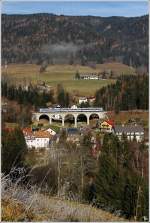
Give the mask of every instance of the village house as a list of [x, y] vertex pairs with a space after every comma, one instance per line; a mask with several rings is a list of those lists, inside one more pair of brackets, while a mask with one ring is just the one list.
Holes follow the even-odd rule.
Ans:
[[80, 97], [79, 100], [79, 104], [85, 103], [89, 102], [88, 101], [87, 97]]
[[39, 81], [36, 87], [38, 88], [39, 92], [42, 92], [40, 93], [45, 92], [49, 93], [52, 89], [52, 87], [48, 85], [43, 81]]
[[79, 97], [78, 102], [80, 104], [89, 102], [87, 103], [93, 103], [95, 100], [95, 96], [91, 96], [87, 97]]
[[68, 142], [79, 143], [80, 139], [80, 133], [79, 129], [75, 128], [69, 128], [67, 129], [66, 130], [67, 136], [67, 140], [66, 141]]
[[140, 142], [144, 140], [144, 130], [142, 126], [136, 124], [134, 125], [115, 125], [114, 128], [114, 132], [118, 137], [121, 141], [121, 139], [123, 135], [123, 134], [127, 136], [127, 139], [132, 141], [134, 138], [138, 141], [136, 142]]
[[100, 79], [99, 75], [92, 73], [90, 74], [82, 74], [80, 75], [80, 79], [87, 80], [99, 80]]
[[8, 109], [8, 103], [6, 102], [2, 102], [1, 105], [2, 111], [3, 113], [7, 113]]
[[106, 120], [101, 123], [100, 124], [100, 131], [103, 132], [112, 133], [113, 132], [114, 122], [111, 120]]
[[91, 128], [89, 126], [85, 126], [80, 128], [81, 136], [84, 136], [82, 135], [87, 134], [91, 132]]
[[95, 96], [91, 96], [87, 98], [87, 99], [89, 103], [93, 103], [95, 100], [96, 99]]
[[49, 132], [52, 136], [56, 135], [56, 132], [50, 128], [49, 128], [45, 130], [45, 132]]
[[61, 115], [57, 114], [56, 114], [52, 116], [52, 119], [56, 121], [58, 121], [62, 120], [62, 119]]
[[76, 109], [79, 108], [75, 105], [72, 105], [71, 108], [72, 109]]
[[52, 136], [48, 131], [40, 131], [42, 130], [36, 131], [32, 131], [32, 129], [30, 128], [25, 128], [24, 127], [23, 132], [28, 149], [29, 148], [49, 148], [50, 144], [50, 143]]
[[29, 89], [29, 85], [23, 85], [22, 88], [23, 89], [26, 91], [30, 90]]

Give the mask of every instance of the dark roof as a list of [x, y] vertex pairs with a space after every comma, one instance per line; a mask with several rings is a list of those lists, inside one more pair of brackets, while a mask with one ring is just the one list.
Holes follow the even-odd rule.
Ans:
[[84, 127], [80, 128], [80, 132], [83, 133], [85, 133], [91, 131], [91, 128], [86, 126], [87, 127]]
[[58, 140], [56, 139], [60, 137], [60, 134], [56, 134], [51, 138], [55, 141]]
[[67, 130], [67, 134], [72, 134], [70, 135], [74, 134], [75, 135], [80, 133], [79, 130], [80, 129], [74, 128], [68, 128]]
[[126, 133], [135, 132], [133, 133], [138, 132], [144, 132], [144, 130], [142, 126], [138, 125], [123, 125], [125, 126], [121, 125], [115, 125], [114, 128], [115, 132]]

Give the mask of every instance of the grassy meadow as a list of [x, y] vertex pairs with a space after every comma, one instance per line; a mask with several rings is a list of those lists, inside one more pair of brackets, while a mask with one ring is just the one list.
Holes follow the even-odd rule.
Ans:
[[51, 196], [45, 193], [42, 194], [36, 187], [31, 187], [29, 188], [24, 186], [24, 187], [19, 186], [20, 179], [13, 184], [7, 175], [6, 176], [2, 175], [1, 183], [2, 187], [2, 209], [1, 214], [2, 222], [50, 222], [48, 221], [57, 222], [112, 222], [110, 221], [117, 222], [125, 222], [126, 219], [117, 216], [107, 211], [102, 210], [87, 204], [83, 204], [78, 201], [72, 201], [55, 196]]
[[39, 73], [40, 67], [40, 65], [30, 64], [11, 64], [6, 68], [2, 67], [2, 75], [6, 74], [10, 77], [12, 82], [16, 84], [21, 84], [25, 85], [30, 82], [36, 84], [38, 80], [44, 81], [49, 85], [52, 87], [56, 88], [57, 85], [61, 83], [67, 91], [71, 92], [74, 94], [78, 94], [82, 96], [87, 95], [87, 96], [92, 95], [94, 94], [96, 90], [111, 83], [115, 82], [116, 81], [111, 79], [103, 80], [74, 80], [75, 74], [77, 71], [82, 74], [87, 73], [98, 73], [102, 71], [111, 69], [116, 75], [127, 74], [135, 74], [135, 70], [133, 68], [123, 64], [117, 63], [107, 63], [103, 64], [97, 64], [95, 69], [87, 66], [73, 65], [49, 65], [44, 73]]

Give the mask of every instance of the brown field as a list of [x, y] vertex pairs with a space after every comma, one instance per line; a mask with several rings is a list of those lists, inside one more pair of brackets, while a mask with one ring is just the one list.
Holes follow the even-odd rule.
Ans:
[[115, 112], [108, 112], [108, 115], [110, 119], [115, 120], [115, 123], [117, 124], [121, 124], [125, 123], [124, 124], [128, 123], [129, 119], [134, 119], [138, 124], [142, 124], [145, 128], [148, 128], [149, 120], [149, 112], [147, 111], [138, 110], [134, 110], [132, 111], [120, 111], [119, 114], [115, 114]]
[[127, 74], [135, 74], [135, 70], [133, 68], [123, 64], [117, 63], [107, 63], [103, 64], [97, 64], [95, 69], [92, 68], [87, 66], [73, 65], [49, 65], [44, 73], [39, 73], [40, 67], [39, 65], [31, 64], [11, 64], [6, 68], [2, 67], [2, 75], [8, 74], [7, 75], [11, 77], [11, 81], [15, 84], [21, 84], [25, 85], [30, 82], [36, 84], [38, 80], [44, 81], [49, 85], [55, 88], [56, 88], [57, 85], [61, 83], [67, 91], [72, 92], [73, 94], [77, 93], [83, 96], [84, 95], [93, 95], [97, 89], [98, 89], [111, 83], [113, 83], [116, 81], [111, 79], [105, 80], [74, 80], [74, 76], [77, 71], [82, 74], [87, 73], [98, 73], [102, 71], [111, 69], [116, 75]]
[[[55, 197], [51, 197], [44, 195], [38, 193], [30, 194], [29, 197], [32, 197], [26, 201], [26, 197], [24, 203], [18, 199], [11, 198], [7, 197], [4, 199], [2, 199], [2, 221], [17, 222], [27, 221], [30, 222], [54, 221], [59, 222], [115, 222], [126, 222], [127, 220], [123, 218], [114, 215], [108, 212], [91, 206], [92, 205], [83, 204], [76, 202], [65, 200]], [[27, 192], [22, 190], [21, 193], [25, 193]], [[20, 192], [18, 188], [16, 189]]]

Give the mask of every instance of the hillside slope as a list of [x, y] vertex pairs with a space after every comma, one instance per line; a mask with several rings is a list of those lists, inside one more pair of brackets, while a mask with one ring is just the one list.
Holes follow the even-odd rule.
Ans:
[[71, 64], [75, 62], [83, 64], [86, 64], [90, 62], [102, 63], [114, 60], [136, 67], [141, 66], [148, 66], [148, 16], [128, 18], [124, 17], [104, 17], [82, 16], [59, 16], [51, 14], [46, 14], [19, 15], [10, 15], [2, 14], [2, 62], [6, 61], [13, 63], [40, 63], [45, 60], [52, 64], [55, 63], [67, 63]]
[[100, 209], [95, 208], [89, 205], [86, 205], [69, 201], [63, 200], [56, 198], [50, 198], [45, 196], [39, 195], [37, 196], [39, 197], [35, 197], [33, 201], [31, 206], [27, 206], [27, 204], [16, 199], [3, 199], [2, 202], [2, 220], [5, 221], [63, 221], [70, 222], [68, 221], [95, 222], [102, 222], [106, 221], [111, 222], [121, 222], [127, 221], [124, 219], [116, 216]]
[[23, 178], [24, 180], [24, 175], [18, 179], [14, 184], [11, 180], [9, 175], [2, 175], [1, 184], [1, 200], [2, 198], [1, 207], [1, 215], [2, 221], [12, 221], [10, 222], [19, 221], [69, 221], [111, 221], [124, 221], [125, 219], [116, 216], [100, 209], [95, 208], [90, 205], [82, 204], [78, 202], [66, 200], [64, 198], [56, 197], [52, 197], [47, 194], [41, 194], [40, 189], [35, 186], [31, 186], [30, 188], [24, 186], [20, 186], [19, 183]]

